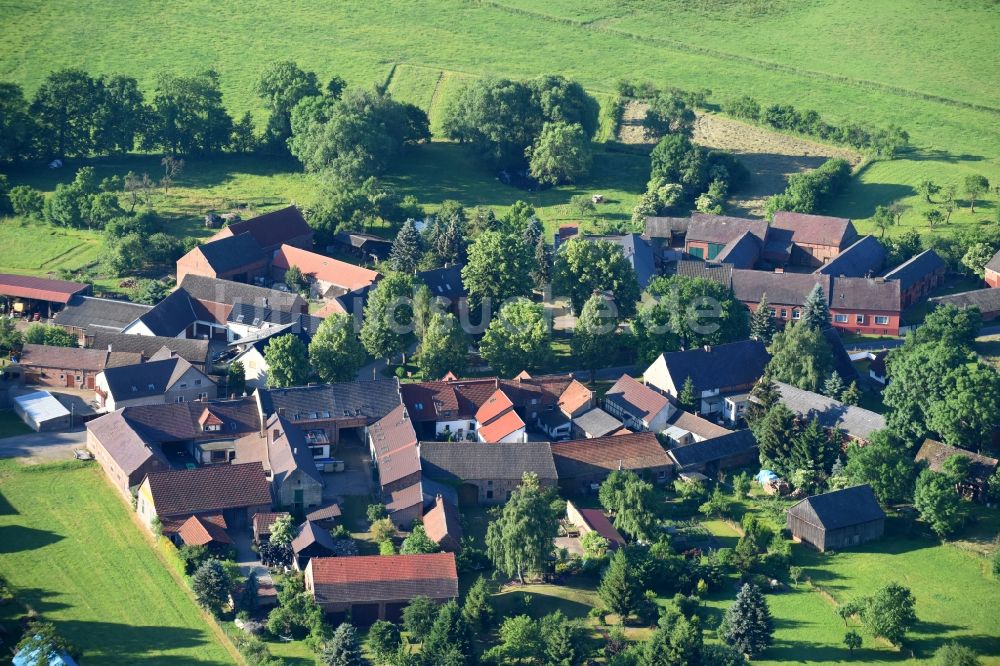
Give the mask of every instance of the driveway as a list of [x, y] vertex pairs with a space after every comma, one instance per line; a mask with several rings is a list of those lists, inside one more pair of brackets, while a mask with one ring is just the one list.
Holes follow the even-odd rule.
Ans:
[[68, 431], [33, 433], [0, 439], [0, 458], [11, 457], [25, 459], [32, 463], [49, 462], [56, 460], [63, 460], [73, 457], [73, 449], [86, 448], [86, 430], [82, 425]]

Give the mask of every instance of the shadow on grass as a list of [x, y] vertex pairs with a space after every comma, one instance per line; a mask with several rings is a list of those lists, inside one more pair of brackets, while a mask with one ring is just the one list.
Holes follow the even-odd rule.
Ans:
[[956, 642], [971, 649], [980, 657], [1000, 657], [1000, 638], [981, 634], [969, 635], [950, 633], [946, 635], [940, 635], [946, 632], [953, 632], [963, 628], [950, 625], [935, 623], [919, 622], [914, 629], [916, 633], [930, 635], [924, 635], [919, 638], [907, 638], [904, 645], [905, 650], [912, 650], [919, 659], [930, 659], [935, 651], [947, 643]]
[[914, 149], [906, 152], [902, 155], [904, 159], [916, 161], [934, 161], [950, 163], [969, 162], [978, 162], [986, 159], [984, 156], [968, 154], [955, 154], [945, 150], [937, 149], [921, 148], [923, 149]]
[[61, 541], [64, 537], [53, 532], [18, 525], [0, 526], [0, 554], [7, 554], [35, 550]]
[[758, 658], [776, 661], [786, 661], [794, 663], [814, 663], [818, 662], [829, 663], [858, 663], [868, 661], [905, 660], [906, 656], [899, 653], [891, 653], [866, 649], [858, 649], [852, 653], [845, 647], [823, 646], [803, 641], [785, 641], [779, 640], [762, 654]]
[[888, 205], [892, 202], [916, 194], [912, 186], [896, 183], [871, 183], [861, 182], [858, 178], [854, 178], [843, 193], [836, 197], [829, 208], [822, 212], [829, 214], [843, 216], [852, 219], [863, 219], [873, 216], [878, 205]]
[[12, 506], [1, 491], [0, 493], [0, 515], [17, 515], [19, 512]]
[[[181, 627], [128, 625], [115, 623], [78, 621], [56, 621], [56, 627], [60, 634], [84, 650], [82, 663], [106, 664], [111, 663], [149, 665], [191, 664], [195, 660], [192, 655], [172, 655], [158, 654], [158, 650], [189, 650], [211, 643], [205, 638], [209, 635], [207, 629], [203, 632]], [[229, 661], [207, 660], [204, 654], [198, 654], [198, 664], [229, 664]]]

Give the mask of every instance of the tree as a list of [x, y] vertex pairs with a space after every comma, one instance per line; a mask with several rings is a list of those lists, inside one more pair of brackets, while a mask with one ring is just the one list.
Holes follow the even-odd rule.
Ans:
[[599, 492], [599, 499], [603, 507], [614, 515], [614, 523], [617, 528], [638, 539], [651, 539], [656, 520], [653, 508], [655, 501], [652, 484], [643, 480], [632, 470], [613, 470], [601, 485]]
[[414, 282], [412, 276], [392, 272], [378, 282], [370, 294], [364, 309], [364, 321], [360, 334], [361, 341], [366, 351], [375, 358], [390, 359], [395, 355], [405, 353], [412, 337], [413, 327], [412, 297], [414, 293]]
[[938, 400], [929, 401], [925, 408], [926, 424], [930, 430], [939, 434], [941, 439], [950, 445], [975, 448], [989, 440], [990, 435], [1000, 424], [1000, 377], [992, 367], [980, 362], [969, 365], [964, 365], [954, 368], [942, 378], [942, 393]]
[[424, 596], [417, 596], [410, 600], [409, 604], [403, 609], [402, 618], [404, 628], [414, 642], [422, 643], [430, 632], [440, 609], [437, 603]]
[[552, 281], [553, 267], [552, 248], [545, 242], [544, 237], [539, 237], [535, 247], [531, 276], [535, 290], [542, 290]]
[[860, 612], [864, 627], [871, 635], [885, 639], [894, 645], [901, 645], [906, 633], [917, 621], [915, 610], [915, 600], [910, 590], [896, 583], [891, 583], [879, 589], [873, 596], [864, 599]]
[[71, 68], [51, 72], [38, 88], [30, 106], [31, 115], [38, 126], [38, 137], [42, 144], [44, 152], [60, 158], [88, 155], [94, 148], [93, 138], [95, 114], [100, 98], [97, 84], [84, 70]]
[[970, 212], [975, 213], [975, 207], [976, 199], [985, 193], [989, 191], [989, 182], [985, 176], [977, 174], [970, 174], [965, 177], [964, 182], [964, 192], [969, 199], [970, 208]]
[[35, 121], [29, 112], [29, 107], [22, 88], [17, 84], [6, 82], [0, 82], [0, 162], [7, 163], [15, 163], [32, 154], [33, 150], [32, 141], [37, 132]]
[[638, 587], [636, 578], [629, 570], [629, 563], [625, 548], [619, 548], [614, 553], [598, 587], [598, 595], [607, 608], [618, 616], [622, 625], [637, 607], [642, 595], [642, 590]]
[[369, 629], [367, 642], [369, 650], [381, 664], [391, 662], [392, 658], [399, 650], [402, 645], [401, 635], [398, 626], [386, 620], [376, 620]]
[[231, 396], [238, 396], [243, 395], [246, 391], [246, 378], [244, 364], [240, 361], [233, 361], [230, 365], [227, 371], [227, 383], [226, 381], [227, 393]]
[[708, 500], [699, 507], [700, 512], [709, 517], [723, 517], [728, 515], [732, 510], [733, 506], [733, 502], [731, 498], [722, 492], [721, 486], [716, 485]]
[[678, 395], [678, 402], [680, 407], [686, 411], [695, 412], [700, 411], [700, 401], [696, 393], [693, 379], [689, 376], [687, 376]]
[[833, 356], [830, 346], [819, 329], [811, 325], [802, 319], [776, 334], [769, 349], [772, 358], [767, 367], [766, 374], [774, 380], [784, 382], [805, 390], [819, 392], [825, 380], [833, 370]]
[[938, 208], [933, 208], [923, 212], [923, 217], [927, 220], [928, 224], [931, 229], [935, 228], [938, 224], [942, 222], [944, 217], [943, 213]]
[[373, 540], [379, 543], [391, 540], [395, 536], [397, 531], [395, 525], [390, 518], [387, 516], [372, 522], [369, 530]]
[[776, 331], [775, 322], [770, 310], [770, 305], [765, 292], [762, 296], [761, 301], [751, 315], [749, 324], [750, 328], [750, 335], [753, 339], [762, 341], [766, 346], [771, 343], [773, 336]]
[[318, 661], [324, 666], [362, 666], [365, 662], [362, 656], [356, 630], [352, 625], [343, 622], [334, 631], [330, 639], [323, 647], [319, 655]]
[[505, 618], [499, 629], [499, 643], [488, 651], [483, 657], [491, 663], [517, 664], [526, 663], [540, 663], [544, 649], [544, 645], [540, 631], [539, 623], [529, 616], [523, 614]]
[[955, 480], [949, 475], [924, 469], [917, 478], [914, 494], [914, 505], [920, 516], [939, 537], [946, 537], [954, 533], [964, 523], [965, 515], [960, 498], [955, 490]]
[[224, 605], [228, 602], [231, 585], [231, 581], [226, 571], [217, 559], [208, 559], [201, 564], [192, 576], [191, 586], [199, 605], [216, 615], [220, 613]]
[[446, 112], [443, 124], [446, 136], [461, 143], [469, 143], [481, 159], [501, 168], [522, 167], [525, 160], [525, 151], [531, 145], [541, 129], [543, 119], [538, 100], [529, 86], [522, 82], [485, 76], [469, 84], [459, 92]]
[[[746, 339], [749, 335], [748, 317], [746, 307], [734, 297], [732, 291], [727, 287], [711, 280], [681, 276], [655, 278], [646, 290], [647, 298], [655, 301], [644, 306], [637, 317], [643, 322], [637, 333], [644, 336], [646, 330], [667, 331], [677, 337], [685, 348], [726, 343]], [[640, 337], [640, 347], [644, 343]]]
[[752, 485], [752, 479], [750, 475], [747, 471], [743, 471], [731, 477], [731, 482], [733, 489], [733, 495], [738, 499], [743, 498], [749, 495]]
[[23, 331], [23, 339], [24, 343], [61, 347], [78, 347], [78, 341], [76, 337], [61, 326], [32, 323]]
[[[57, 634], [55, 627], [52, 623], [32, 618], [28, 623], [20, 640], [16, 645], [14, 654], [21, 656], [17, 661], [34, 666], [49, 666], [54, 660], [54, 656], [60, 656], [64, 653], [79, 658], [79, 651], [64, 638]], [[65, 663], [65, 659], [60, 659], [60, 663]]]
[[692, 136], [695, 120], [695, 114], [680, 97], [671, 94], [659, 93], [649, 103], [643, 123], [646, 139], [657, 139], [669, 134], [678, 134], [688, 137]]
[[880, 230], [880, 238], [884, 238], [887, 229], [896, 223], [896, 219], [889, 207], [878, 205], [872, 217], [872, 222], [876, 228]]
[[312, 366], [321, 379], [326, 382], [346, 382], [354, 379], [366, 360], [366, 351], [354, 332], [354, 320], [348, 313], [337, 313], [325, 318], [320, 324], [309, 345], [309, 359]]
[[428, 537], [423, 525], [413, 525], [410, 535], [403, 540], [400, 550], [400, 554], [422, 554], [435, 553], [440, 551], [440, 546]]
[[581, 125], [561, 122], [544, 123], [540, 134], [533, 145], [526, 150], [531, 176], [541, 183], [553, 185], [576, 182], [589, 171], [592, 160], [592, 153], [589, 140]]
[[460, 655], [464, 663], [469, 663], [473, 657], [471, 632], [456, 601], [452, 600], [445, 603], [440, 609], [435, 620], [422, 644], [421, 653], [427, 662], [435, 664], [454, 663], [455, 655]]
[[161, 160], [161, 164], [164, 168], [164, 174], [161, 179], [160, 183], [164, 190], [164, 194], [168, 194], [169, 188], [173, 183], [175, 178], [183, 171], [185, 164], [183, 159], [178, 159], [170, 155], [165, 155]]
[[592, 138], [599, 127], [599, 108], [595, 99], [589, 95], [580, 83], [567, 79], [560, 75], [543, 75], [526, 82], [541, 111], [542, 117], [548, 122], [561, 122], [580, 125], [588, 138]]
[[861, 647], [862, 643], [862, 637], [855, 631], [851, 630], [846, 633], [844, 637], [843, 642], [848, 649], [850, 654], [853, 655], [853, 651]]
[[905, 501], [912, 495], [915, 470], [912, 453], [908, 451], [904, 443], [883, 429], [872, 434], [867, 445], [861, 446], [854, 444], [848, 447], [848, 461], [843, 471], [853, 485], [867, 484], [871, 486], [880, 503], [884, 505]]
[[617, 320], [603, 295], [594, 294], [584, 305], [575, 326], [571, 343], [572, 353], [583, 368], [593, 371], [602, 366], [615, 346], [617, 326]]
[[157, 78], [149, 124], [143, 140], [143, 147], [147, 149], [158, 148], [171, 155], [219, 152], [230, 143], [233, 122], [223, 105], [219, 76], [213, 69], [193, 76], [185, 77], [163, 73]]
[[133, 301], [149, 305], [156, 305], [171, 292], [168, 286], [159, 280], [151, 279], [139, 280], [139, 285], [132, 297]]
[[485, 231], [479, 235], [469, 249], [467, 262], [461, 271], [463, 283], [475, 308], [486, 304], [488, 310], [496, 307], [496, 304], [517, 296], [526, 296], [530, 293], [533, 282], [531, 274], [533, 267], [532, 248], [526, 248], [520, 235], [497, 231]]
[[918, 185], [917, 191], [925, 198], [926, 203], [933, 203], [932, 198], [935, 195], [940, 191], [941, 187], [930, 180], [923, 180]]
[[982, 324], [982, 317], [977, 308], [961, 309], [954, 305], [948, 304], [934, 308], [925, 318], [924, 323], [913, 332], [906, 340], [906, 349], [911, 349], [917, 345], [928, 343], [944, 343], [948, 346], [961, 349], [972, 349]]
[[950, 642], [943, 645], [935, 651], [933, 661], [933, 666], [981, 666], [981, 662], [976, 653], [971, 649], [965, 646], [955, 642]]
[[745, 583], [738, 593], [735, 603], [727, 609], [724, 617], [721, 633], [724, 642], [748, 657], [758, 654], [767, 648], [772, 643], [774, 628], [773, 621], [766, 601], [759, 589], [751, 583]]
[[267, 383], [269, 387], [283, 387], [303, 385], [307, 382], [311, 372], [308, 359], [306, 346], [299, 337], [293, 334], [286, 334], [272, 338], [263, 352], [268, 368]]
[[836, 400], [840, 398], [839, 397], [844, 390], [844, 383], [842, 378], [835, 370], [827, 378], [823, 384], [822, 393], [827, 396]]
[[268, 541], [275, 546], [288, 546], [298, 533], [298, 530], [293, 521], [292, 516], [286, 515], [278, 518], [271, 524], [271, 533]]
[[570, 296], [574, 312], [579, 313], [587, 300], [596, 292], [610, 294], [614, 300], [622, 317], [626, 318], [635, 313], [635, 305], [639, 298], [640, 291], [635, 271], [620, 246], [609, 241], [592, 241], [575, 237], [561, 247], [554, 263], [554, 288], [557, 294]]
[[813, 328], [821, 330], [829, 327], [830, 321], [829, 305], [825, 294], [821, 286], [817, 283], [812, 289], [808, 295], [801, 314], [801, 322]]
[[454, 315], [447, 313], [433, 313], [430, 317], [418, 349], [418, 364], [425, 380], [439, 379], [449, 372], [453, 372], [458, 377], [465, 371], [469, 340], [461, 329]]
[[366, 517], [370, 524], [385, 518], [388, 517], [388, 512], [386, 506], [381, 503], [367, 505], [366, 513]]
[[489, 625], [494, 615], [494, 610], [490, 601], [490, 594], [485, 579], [481, 575], [469, 589], [466, 594], [462, 610], [463, 616], [470, 627], [477, 629], [483, 629]]
[[996, 254], [996, 250], [992, 244], [981, 242], [970, 245], [960, 262], [973, 273], [981, 278], [984, 276], [985, 266], [992, 258]]
[[487, 553], [497, 569], [509, 576], [516, 575], [523, 584], [525, 572], [540, 571], [553, 546], [552, 541], [558, 532], [558, 519], [552, 509], [549, 494], [540, 487], [537, 475], [526, 473], [517, 489], [513, 491], [497, 518], [489, 523], [486, 536]]
[[307, 283], [300, 268], [292, 264], [285, 272], [283, 278], [284, 284], [295, 293], [302, 292]]
[[794, 436], [796, 416], [782, 402], [773, 406], [758, 418], [750, 420], [750, 428], [758, 443], [761, 464], [776, 467], [779, 472], [785, 474], [790, 474], [792, 470], [788, 466], [786, 462], [791, 452], [791, 445]]
[[545, 316], [542, 305], [534, 303], [524, 298], [520, 298], [504, 305], [498, 316], [492, 319], [480, 343], [480, 351], [483, 357], [500, 375], [511, 376], [522, 370], [544, 367], [551, 355], [551, 331]]
[[845, 404], [855, 406], [859, 405], [861, 400], [861, 395], [856, 381], [852, 381], [841, 393], [839, 399]]
[[23, 343], [23, 337], [21, 333], [17, 331], [15, 322], [12, 318], [4, 316], [0, 318], [0, 352], [8, 353], [12, 350], [16, 350], [20, 348]]
[[319, 96], [321, 93], [315, 73], [303, 71], [296, 63], [289, 61], [273, 62], [265, 68], [253, 91], [265, 101], [270, 111], [270, 115], [265, 133], [267, 143], [275, 150], [284, 153], [288, 150], [286, 143], [292, 134], [291, 119], [292, 109], [305, 97]]
[[545, 666], [580, 666], [587, 654], [586, 648], [582, 644], [581, 632], [578, 625], [570, 623], [559, 610], [542, 618], [540, 625], [540, 631], [544, 648], [543, 652]]
[[37, 220], [42, 219], [45, 201], [44, 196], [41, 192], [27, 185], [21, 185], [11, 188], [8, 195], [12, 211], [16, 215], [27, 218]]
[[404, 222], [393, 243], [390, 255], [390, 260], [393, 270], [406, 274], [413, 273], [419, 262], [422, 250], [420, 235], [416, 228], [414, 220], [409, 219]]
[[599, 533], [595, 531], [589, 531], [580, 536], [580, 544], [585, 558], [599, 559], [604, 557], [608, 550], [610, 545], [609, 541]]

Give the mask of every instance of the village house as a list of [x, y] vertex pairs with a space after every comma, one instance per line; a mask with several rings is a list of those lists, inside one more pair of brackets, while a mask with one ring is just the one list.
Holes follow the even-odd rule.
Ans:
[[477, 424], [476, 433], [480, 442], [497, 443], [523, 442], [527, 440], [526, 425], [520, 416], [514, 409], [514, 404], [502, 389], [498, 389], [477, 411], [475, 417]]
[[869, 365], [869, 378], [885, 387], [888, 382], [888, 373], [886, 360], [888, 356], [888, 351], [884, 350], [876, 353], [869, 353], [870, 364]]
[[961, 309], [977, 308], [984, 322], [992, 321], [1000, 317], [1000, 288], [986, 288], [930, 298], [929, 302], [931, 306], [948, 305], [953, 305]]
[[278, 506], [290, 509], [299, 514], [305, 509], [320, 506], [323, 502], [324, 480], [316, 465], [312, 451], [302, 431], [280, 415], [272, 415], [268, 420], [263, 431], [249, 434], [235, 442], [235, 463], [258, 462], [262, 464], [271, 482], [275, 501]]
[[147, 362], [107, 368], [96, 375], [95, 390], [100, 407], [107, 411], [114, 411], [129, 406], [175, 403], [210, 400], [217, 397], [217, 386], [209, 377], [182, 358], [172, 354], [164, 348]]
[[800, 417], [809, 420], [816, 418], [821, 426], [829, 430], [838, 432], [847, 439], [866, 444], [870, 439], [872, 432], [886, 428], [885, 419], [882, 415], [860, 407], [849, 405], [823, 395], [798, 388], [782, 382], [775, 382], [783, 404]]
[[766, 295], [772, 317], [783, 322], [796, 321], [800, 319], [802, 310], [809, 294], [817, 284], [822, 288], [825, 295], [829, 298], [831, 281], [829, 275], [761, 271], [751, 270], [732, 270], [732, 288], [735, 298], [743, 303], [754, 313]]
[[530, 472], [537, 474], [541, 486], [555, 486], [558, 479], [551, 446], [548, 442], [533, 442], [489, 444], [474, 442], [457, 443], [424, 441], [418, 445], [420, 469], [423, 478], [432, 480], [444, 485], [457, 486], [459, 504], [498, 504], [507, 501], [512, 493], [520, 484], [525, 473]]
[[353, 624], [367, 626], [380, 619], [400, 623], [403, 610], [414, 597], [421, 596], [442, 604], [459, 596], [458, 579], [454, 553], [378, 556], [314, 557], [307, 564], [304, 572], [305, 588], [327, 615], [333, 616], [333, 624], [349, 617]]
[[668, 453], [674, 464], [678, 473], [700, 473], [710, 478], [716, 478], [721, 470], [755, 464], [758, 459], [758, 449], [756, 441], [750, 430], [738, 430], [716, 437], [669, 449]]
[[170, 337], [138, 335], [110, 332], [97, 331], [90, 342], [90, 347], [94, 349], [104, 349], [114, 352], [123, 352], [141, 355], [144, 360], [148, 360], [165, 348], [171, 353], [184, 359], [201, 372], [206, 372], [210, 367], [210, 348], [209, 341], [204, 339], [185, 339]]
[[726, 435], [732, 431], [696, 415], [682, 410], [677, 410], [668, 422], [666, 428], [660, 433], [672, 447], [686, 445]]
[[401, 527], [406, 526], [422, 516], [424, 500], [421, 485], [421, 469], [417, 435], [404, 405], [399, 405], [368, 429], [368, 441], [372, 461], [377, 473], [382, 499], [394, 523]]
[[964, 496], [980, 502], [986, 501], [990, 479], [996, 472], [1000, 463], [997, 459], [955, 447], [950, 446], [932, 439], [925, 439], [915, 457], [915, 462], [924, 464], [934, 472], [946, 472], [945, 462], [949, 459], [955, 457], [962, 457], [968, 460], [968, 475], [958, 483], [959, 492]]
[[417, 272], [415, 276], [418, 282], [422, 282], [429, 290], [433, 298], [446, 299], [447, 309], [452, 312], [457, 314], [464, 305], [467, 299], [467, 293], [461, 275], [463, 265], [453, 265]]
[[570, 438], [573, 426], [573, 420], [584, 415], [595, 407], [594, 393], [583, 384], [574, 379], [566, 387], [558, 397], [555, 409], [547, 408], [539, 415], [536, 423], [537, 427], [551, 439], [555, 441]]
[[141, 363], [143, 359], [139, 355], [95, 349], [84, 349], [76, 347], [62, 347], [32, 344], [24, 344], [17, 361], [24, 370], [25, 383], [54, 387], [84, 388], [94, 390], [99, 374], [107, 368]]
[[328, 557], [335, 556], [338, 550], [337, 545], [329, 531], [308, 520], [298, 527], [298, 533], [291, 542], [291, 548], [293, 555], [292, 563], [294, 568], [299, 571], [303, 571], [311, 559], [317, 557]]
[[[718, 257], [721, 253], [724, 259], [739, 246], [741, 255], [749, 244], [756, 244], [758, 254], [765, 243], [768, 232], [767, 221], [702, 213], [692, 213], [686, 232], [684, 249], [687, 254], [702, 260], [723, 263]], [[746, 236], [753, 236], [751, 240]], [[747, 263], [741, 260], [741, 264]]]
[[242, 465], [225, 465], [150, 472], [140, 485], [137, 495], [136, 511], [143, 523], [151, 530], [158, 519], [163, 535], [170, 537], [192, 516], [214, 520], [226, 530], [249, 528], [255, 513], [271, 510], [270, 486], [260, 463], [252, 463]]
[[211, 241], [241, 235], [245, 233], [250, 234], [260, 249], [269, 254], [274, 252], [282, 245], [289, 245], [308, 250], [312, 250], [313, 240], [313, 232], [298, 208], [294, 205], [246, 220], [233, 222], [212, 236]]
[[240, 362], [243, 366], [246, 386], [248, 390], [266, 387], [270, 369], [265, 353], [270, 343], [281, 336], [294, 335], [307, 347], [322, 320], [310, 315], [301, 315], [293, 323], [267, 328], [230, 343], [229, 346], [236, 354], [229, 363]]
[[685, 238], [691, 218], [660, 216], [647, 216], [644, 221], [644, 231], [643, 236], [649, 240], [654, 254], [654, 259], [661, 268], [664, 263], [680, 260], [684, 253]]
[[658, 432], [664, 429], [668, 420], [676, 409], [665, 394], [657, 391], [627, 375], [623, 375], [605, 394], [604, 408], [607, 413], [619, 420], [629, 429], [638, 432], [647, 431]]
[[462, 531], [458, 509], [454, 503], [446, 501], [442, 495], [437, 495], [433, 505], [425, 513], [423, 517], [423, 523], [426, 535], [441, 547], [442, 551], [449, 552], [457, 552], [461, 549]]
[[792, 246], [790, 260], [793, 265], [818, 267], [830, 261], [855, 241], [857, 233], [850, 219], [781, 211], [774, 212], [770, 230], [771, 238], [775, 239], [787, 237]]
[[121, 300], [95, 297], [78, 294], [72, 297], [62, 310], [53, 317], [52, 323], [62, 327], [77, 337], [81, 346], [88, 347], [103, 348], [92, 343], [98, 333], [119, 333], [130, 323], [150, 310], [152, 306]]
[[551, 443], [551, 450], [561, 490], [569, 494], [583, 494], [595, 491], [611, 472], [617, 470], [629, 470], [652, 482], [661, 484], [666, 482], [672, 474], [673, 463], [653, 433], [643, 432], [615, 436]]
[[884, 280], [897, 280], [900, 284], [901, 308], [906, 308], [924, 299], [936, 288], [944, 282], [947, 266], [946, 262], [932, 249], [928, 249], [885, 273]]
[[16, 274], [0, 274], [0, 313], [4, 315], [10, 314], [28, 319], [37, 318], [50, 318], [64, 308], [74, 296], [90, 293], [91, 288], [88, 284]]
[[374, 286], [381, 275], [376, 271], [335, 259], [290, 245], [282, 245], [274, 254], [271, 264], [271, 278], [277, 282], [284, 282], [286, 272], [294, 265], [300, 270], [304, 279], [309, 283], [310, 293], [313, 298], [321, 298], [332, 299], [366, 291]]
[[188, 274], [243, 283], [252, 283], [267, 276], [269, 271], [269, 255], [260, 246], [251, 233], [246, 232], [224, 237], [196, 246], [176, 261], [176, 277], [179, 284]]
[[794, 540], [811, 545], [820, 551], [839, 550], [881, 538], [884, 533], [885, 514], [879, 505], [871, 487], [865, 484], [809, 497], [792, 506], [787, 512], [787, 527]]
[[206, 515], [193, 515], [183, 522], [173, 535], [173, 540], [176, 545], [201, 546], [206, 548], [214, 554], [219, 555], [234, 547], [234, 541], [226, 530], [226, 523], [220, 514], [208, 514]]
[[998, 251], [984, 267], [984, 279], [989, 287], [994, 288], [1000, 287], [1000, 251]]
[[858, 334], [898, 336], [901, 322], [901, 286], [899, 280], [887, 280], [883, 278], [835, 278], [830, 296], [830, 312], [832, 326], [842, 331]]
[[571, 501], [567, 501], [566, 513], [567, 521], [579, 530], [581, 536], [591, 532], [595, 532], [608, 541], [608, 550], [615, 550], [626, 545], [626, 541], [613, 525], [601, 509], [579, 508]]
[[874, 236], [866, 235], [859, 239], [818, 268], [815, 272], [836, 277], [871, 277], [877, 275], [883, 268], [886, 258], [886, 251], [883, 245]]
[[763, 343], [754, 339], [732, 343], [661, 354], [644, 372], [644, 381], [676, 402], [688, 378], [693, 382], [695, 396], [698, 401], [696, 412], [702, 415], [717, 414], [729, 422], [736, 422], [742, 417], [749, 399], [749, 391], [763, 374], [770, 357]]

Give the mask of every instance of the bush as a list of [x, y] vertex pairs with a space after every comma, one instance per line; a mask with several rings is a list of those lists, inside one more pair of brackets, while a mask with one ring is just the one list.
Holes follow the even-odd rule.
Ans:
[[25, 185], [21, 185], [13, 188], [9, 191], [9, 196], [11, 207], [15, 215], [35, 219], [37, 220], [42, 218], [44, 203], [44, 197], [40, 191]]

